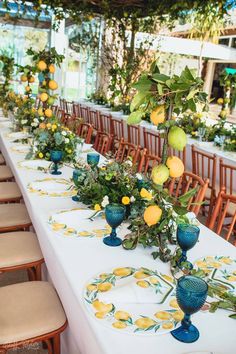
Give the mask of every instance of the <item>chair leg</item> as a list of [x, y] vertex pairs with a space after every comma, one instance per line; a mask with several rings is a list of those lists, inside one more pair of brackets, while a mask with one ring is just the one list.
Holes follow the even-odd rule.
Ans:
[[53, 354], [60, 354], [60, 334], [58, 334], [54, 336], [53, 339]]
[[44, 349], [48, 350], [48, 354], [54, 354], [53, 350], [52, 341], [51, 339], [43, 341], [42, 340], [42, 345], [43, 349]]
[[42, 279], [41, 268], [41, 264], [37, 265], [35, 268], [36, 280], [41, 281]]
[[27, 270], [29, 281], [33, 281], [36, 280], [35, 272], [34, 272], [33, 268], [28, 268]]

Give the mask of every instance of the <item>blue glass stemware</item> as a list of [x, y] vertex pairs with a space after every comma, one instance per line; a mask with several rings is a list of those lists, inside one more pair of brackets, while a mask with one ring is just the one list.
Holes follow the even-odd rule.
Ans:
[[187, 251], [194, 247], [198, 240], [199, 236], [200, 230], [197, 226], [193, 225], [185, 224], [179, 224], [177, 228], [177, 241], [179, 245], [182, 250], [182, 254], [181, 257], [178, 262], [178, 265], [181, 269], [181, 263], [183, 263], [184, 262], [188, 269], [192, 269], [193, 267], [192, 263], [188, 261], [187, 260]]
[[50, 158], [51, 160], [54, 164], [53, 168], [54, 168], [52, 172], [51, 173], [51, 174], [55, 175], [59, 175], [63, 172], [59, 171], [58, 170], [58, 163], [62, 160], [63, 154], [63, 152], [58, 150], [51, 150], [50, 153]]
[[121, 245], [122, 241], [121, 239], [117, 237], [116, 228], [121, 224], [125, 217], [126, 210], [125, 207], [120, 204], [110, 204], [106, 206], [105, 211], [105, 215], [107, 223], [111, 226], [112, 230], [110, 235], [103, 239], [103, 241], [106, 245], [111, 246], [117, 246]]
[[100, 155], [97, 153], [87, 153], [87, 163], [92, 167], [96, 167], [98, 164], [100, 159]]
[[180, 327], [172, 331], [171, 334], [178, 340], [182, 342], [189, 343], [195, 342], [199, 337], [199, 332], [197, 328], [191, 323], [190, 316], [195, 313], [199, 311], [204, 304], [207, 297], [208, 286], [206, 282], [201, 278], [189, 275], [181, 277], [178, 281], [176, 291], [176, 296], [178, 304], [181, 309], [185, 314]]
[[[81, 170], [77, 169], [76, 168], [73, 172], [73, 174], [72, 178], [74, 182], [75, 186], [77, 181], [81, 173]], [[78, 202], [79, 200], [79, 199], [78, 195], [76, 195], [72, 197], [72, 200]]]

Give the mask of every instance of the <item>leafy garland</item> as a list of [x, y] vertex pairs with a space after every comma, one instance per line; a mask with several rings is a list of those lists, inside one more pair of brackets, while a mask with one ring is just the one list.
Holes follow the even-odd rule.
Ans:
[[7, 116], [8, 107], [9, 99], [10, 86], [10, 82], [12, 78], [14, 70], [14, 58], [8, 56], [1, 53], [0, 57], [0, 61], [3, 65], [1, 71], [4, 78], [4, 82], [0, 84], [0, 105], [3, 109], [4, 114]]

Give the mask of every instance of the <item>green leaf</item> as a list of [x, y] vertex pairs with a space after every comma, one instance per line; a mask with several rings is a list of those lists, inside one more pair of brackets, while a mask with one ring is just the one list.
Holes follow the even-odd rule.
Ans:
[[144, 112], [137, 110], [139, 111], [132, 112], [129, 116], [127, 120], [127, 124], [130, 125], [135, 125], [140, 123], [142, 119], [143, 113]]
[[181, 80], [186, 81], [194, 81], [195, 79], [194, 75], [193, 77], [193, 72], [186, 66], [184, 70], [182, 71], [181, 76], [180, 75]]
[[196, 194], [197, 190], [197, 188], [193, 188], [195, 189], [192, 189], [183, 195], [178, 198], [178, 199], [182, 206], [187, 204], [190, 199]]
[[236, 319], [236, 314], [233, 314], [228, 316], [231, 317], [229, 318]]
[[185, 215], [188, 211], [185, 207], [175, 206], [173, 208], [175, 212], [179, 215]]
[[198, 89], [194, 89], [190, 91], [186, 98], [188, 100], [192, 99], [195, 95], [197, 93], [198, 93], [199, 90]]
[[145, 100], [147, 96], [147, 92], [138, 92], [134, 97], [131, 103], [130, 107], [130, 111], [132, 112], [142, 104]]
[[157, 82], [162, 83], [166, 83], [166, 81], [170, 79], [170, 77], [166, 75], [157, 73], [156, 73], [152, 75], [152, 79]]

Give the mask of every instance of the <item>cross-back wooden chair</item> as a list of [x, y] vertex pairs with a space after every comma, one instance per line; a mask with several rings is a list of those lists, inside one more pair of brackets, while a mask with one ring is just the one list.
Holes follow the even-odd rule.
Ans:
[[112, 150], [113, 152], [117, 151], [121, 139], [124, 139], [124, 122], [123, 120], [117, 119], [112, 117], [112, 118], [111, 122], [114, 139], [113, 138]]
[[73, 103], [74, 103], [73, 101], [69, 101], [65, 100], [65, 112], [72, 115], [73, 113]]
[[148, 153], [156, 156], [161, 157], [163, 144], [163, 139], [161, 139], [160, 133], [155, 132], [146, 130], [146, 128], [143, 128], [144, 147], [145, 148], [147, 149]]
[[190, 172], [184, 172], [182, 176], [179, 178], [172, 178], [169, 183], [168, 187], [169, 191], [170, 192], [168, 193], [174, 197], [178, 197], [185, 194], [186, 193], [190, 190], [194, 188], [198, 188], [195, 194], [189, 201], [187, 206], [188, 210], [194, 212], [197, 216], [201, 208], [201, 204], [204, 200], [209, 181], [208, 179], [203, 180], [202, 178]]
[[73, 113], [76, 118], [80, 118], [82, 117], [81, 113], [80, 104], [78, 103], [73, 102]]
[[98, 152], [103, 155], [106, 155], [110, 150], [112, 142], [113, 136], [107, 133], [99, 132], [98, 132], [95, 139], [95, 144], [94, 142], [93, 148]]
[[236, 166], [231, 165], [224, 163], [224, 159], [220, 159], [220, 185], [219, 187], [221, 191], [224, 187], [227, 194], [235, 194], [236, 186]]
[[183, 149], [183, 151], [179, 151], [174, 149], [170, 147], [169, 146], [168, 152], [168, 156], [175, 156], [181, 159], [185, 167], [186, 167], [186, 148]]
[[101, 132], [111, 134], [113, 134], [111, 120], [112, 122], [112, 117], [111, 115], [106, 113], [101, 113], [100, 111], [100, 128]]
[[197, 149], [193, 144], [192, 146], [192, 169], [193, 173], [199, 176], [203, 179], [207, 178], [209, 179], [209, 183], [208, 188], [206, 192], [206, 198], [209, 202], [209, 214], [211, 214], [215, 200], [216, 196], [216, 176], [217, 156], [214, 154], [210, 154]]
[[63, 126], [64, 125], [72, 131], [75, 131], [76, 125], [76, 121], [75, 116], [68, 113], [64, 113], [62, 121]]
[[59, 98], [59, 102], [61, 110], [65, 111], [66, 110], [65, 103], [65, 99], [63, 98]]
[[83, 105], [81, 105], [80, 108], [81, 117], [82, 117], [84, 122], [89, 123], [89, 108], [87, 106]]
[[[226, 194], [224, 189], [218, 195], [213, 213], [207, 226], [218, 234], [221, 235], [228, 241], [230, 240], [230, 237], [234, 236], [234, 244], [236, 247], [236, 195]], [[235, 209], [233, 215], [228, 220], [229, 210]]]
[[150, 173], [153, 167], [161, 163], [161, 159], [159, 156], [151, 154], [149, 154], [147, 149], [143, 149], [143, 150], [141, 153], [141, 157], [140, 162], [138, 168], [138, 172], [146, 175], [146, 174]]
[[77, 128], [77, 135], [82, 138], [84, 139], [86, 144], [90, 144], [91, 142], [92, 135], [93, 131], [93, 128], [91, 124], [87, 123], [80, 123], [78, 127]]
[[128, 142], [137, 146], [141, 145], [140, 144], [140, 126], [138, 125], [127, 125], [128, 133]]
[[89, 112], [89, 123], [93, 125], [93, 128], [97, 131], [102, 131], [102, 128], [100, 118], [100, 112], [94, 109], [91, 109], [90, 107]]
[[123, 138], [120, 141], [115, 157], [116, 161], [122, 162], [128, 158], [131, 157], [132, 159], [132, 163], [135, 164], [139, 162], [140, 154], [141, 147], [133, 144], [126, 141], [125, 142]]

